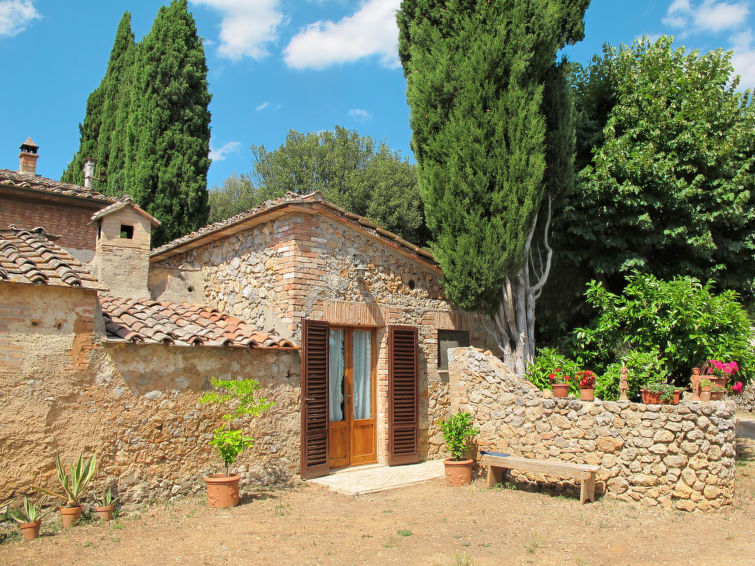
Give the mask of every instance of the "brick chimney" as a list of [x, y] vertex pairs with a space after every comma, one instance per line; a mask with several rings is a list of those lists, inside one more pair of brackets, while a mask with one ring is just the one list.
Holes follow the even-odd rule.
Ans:
[[29, 136], [20, 147], [21, 152], [19, 155], [20, 163], [18, 172], [32, 175], [36, 175], [36, 163], [39, 156], [37, 153], [38, 147]]

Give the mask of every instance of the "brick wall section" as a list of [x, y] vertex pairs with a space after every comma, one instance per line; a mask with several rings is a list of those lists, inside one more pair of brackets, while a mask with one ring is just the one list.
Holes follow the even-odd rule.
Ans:
[[[409, 258], [391, 247], [323, 214], [296, 213], [287, 215], [170, 258], [157, 264], [160, 268], [178, 269], [182, 266], [202, 270], [205, 302], [261, 328], [301, 343], [301, 327], [304, 319], [321, 320], [338, 325], [371, 327], [375, 329], [377, 349], [377, 409], [379, 462], [386, 462], [388, 454], [388, 325], [407, 325], [419, 328], [420, 360], [420, 454], [423, 459], [441, 456], [443, 444], [436, 422], [448, 413], [448, 376], [437, 371], [437, 329], [461, 329], [470, 331], [472, 344], [484, 344], [487, 336], [479, 326], [476, 316], [452, 308], [444, 295], [439, 271]], [[355, 261], [364, 263], [368, 270], [363, 280], [356, 277]]]
[[[513, 374], [496, 358], [472, 347], [451, 350], [450, 377], [452, 409], [470, 411], [479, 430], [478, 447], [519, 456], [599, 465], [597, 491], [615, 499], [688, 511], [705, 511], [729, 504], [733, 501], [735, 472], [735, 405], [730, 402], [682, 402], [678, 406], [637, 404], [628, 402], [583, 402], [577, 399], [555, 399], [550, 390], [542, 392], [528, 381]], [[519, 474], [530, 482], [545, 478], [535, 474]], [[572, 486], [558, 478], [548, 478], [549, 483]]]
[[98, 208], [93, 208], [25, 200], [3, 197], [0, 201], [0, 225], [4, 228], [11, 224], [15, 224], [18, 228], [29, 229], [41, 226], [49, 233], [62, 236], [56, 243], [66, 249], [86, 250], [94, 251], [96, 239], [96, 228], [92, 225], [88, 225], [91, 216]]

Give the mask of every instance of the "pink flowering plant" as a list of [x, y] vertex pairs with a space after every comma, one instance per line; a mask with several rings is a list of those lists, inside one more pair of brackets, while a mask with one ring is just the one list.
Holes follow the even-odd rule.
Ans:
[[709, 359], [703, 367], [701, 373], [704, 375], [714, 375], [719, 378], [727, 378], [727, 384], [730, 384], [729, 389], [736, 394], [741, 394], [743, 389], [743, 383], [740, 381], [733, 383], [733, 376], [739, 371], [739, 367], [736, 361], [726, 362], [719, 360]]

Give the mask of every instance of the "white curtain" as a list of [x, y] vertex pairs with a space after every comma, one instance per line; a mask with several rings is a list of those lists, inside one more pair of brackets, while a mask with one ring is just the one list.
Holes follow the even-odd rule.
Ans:
[[345, 359], [344, 356], [344, 330], [337, 330], [331, 329], [329, 332], [329, 421], [340, 421], [344, 420], [343, 404], [344, 396]]
[[372, 417], [372, 389], [371, 382], [372, 376], [371, 331], [353, 331], [353, 382], [354, 390], [353, 399], [354, 419], [367, 419]]

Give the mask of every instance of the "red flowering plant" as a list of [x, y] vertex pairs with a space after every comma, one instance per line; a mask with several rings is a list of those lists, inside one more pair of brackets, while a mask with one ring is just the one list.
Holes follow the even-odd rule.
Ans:
[[558, 384], [570, 384], [572, 377], [568, 375], [560, 368], [556, 368], [553, 372], [549, 374], [548, 378], [551, 385]]
[[578, 371], [575, 378], [579, 380], [579, 389], [594, 389], [595, 385], [596, 377], [594, 373], [590, 370]]
[[[733, 375], [737, 373], [739, 369], [737, 362], [733, 361], [729, 362], [724, 362], [720, 360], [709, 359], [703, 366], [701, 373], [703, 375], [714, 375], [718, 378], [726, 378], [727, 382], [733, 381]], [[730, 390], [740, 395], [743, 387], [741, 382], [738, 382], [730, 386]]]

